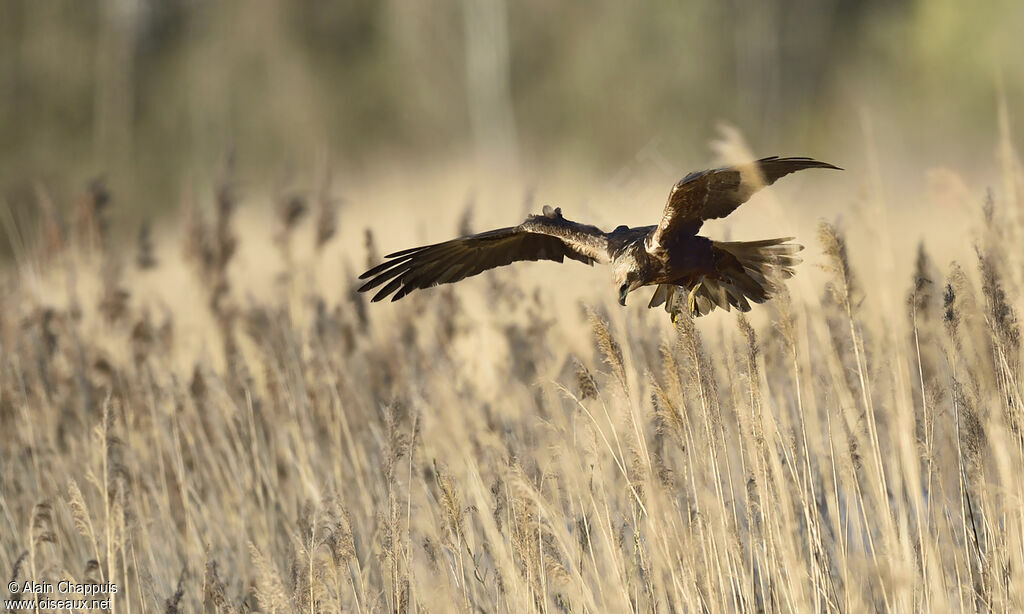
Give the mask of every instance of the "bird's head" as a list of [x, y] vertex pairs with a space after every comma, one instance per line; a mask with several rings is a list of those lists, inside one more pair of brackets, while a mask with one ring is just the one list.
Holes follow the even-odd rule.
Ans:
[[635, 290], [643, 285], [643, 282], [637, 272], [633, 271], [628, 271], [618, 279], [619, 287], [619, 305], [626, 306], [626, 298], [630, 292]]

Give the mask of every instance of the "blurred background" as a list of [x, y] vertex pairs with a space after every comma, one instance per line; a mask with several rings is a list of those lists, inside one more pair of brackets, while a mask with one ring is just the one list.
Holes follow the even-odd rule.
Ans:
[[249, 186], [281, 184], [329, 164], [344, 186], [424, 185], [424, 177], [458, 175], [458, 190], [467, 194], [499, 176], [524, 190], [554, 177], [579, 179], [582, 199], [599, 199], [610, 183], [655, 172], [660, 195], [676, 177], [715, 161], [707, 145], [724, 124], [737, 128], [754, 154], [812, 155], [858, 171], [871, 148], [878, 152], [877, 168], [886, 180], [913, 178], [912, 191], [923, 186], [927, 168], [952, 167], [963, 173], [994, 171], [1002, 100], [1007, 133], [1019, 143], [1022, 129], [1012, 116], [1024, 96], [1024, 2], [989, 0], [967, 12], [959, 0], [774, 0], [759, 2], [704, 0], [652, 3], [443, 0], [427, 3], [386, 0], [376, 2], [135, 0], [22, 2], [0, 2], [0, 197], [18, 220], [30, 218], [41, 185], [61, 204], [70, 200], [94, 177], [104, 177], [127, 224], [171, 210], [181, 201], [183, 186], [212, 181], [226, 152], [234, 152], [238, 177]]
[[[1024, 0], [703, 0], [647, 2], [551, 0], [0, 0], [0, 422], [7, 427], [1, 452], [0, 509], [0, 575], [8, 577], [102, 573], [122, 586], [117, 611], [308, 611], [331, 590], [339, 611], [683, 611], [944, 611], [1024, 611], [1024, 516], [1020, 317], [1024, 307], [1024, 176], [1014, 146], [1024, 141]], [[656, 223], [671, 185], [693, 169], [768, 155], [813, 156], [847, 171], [809, 170], [787, 178], [701, 232], [721, 241], [793, 237], [807, 248], [785, 294], [751, 311], [749, 322], [719, 310], [694, 324], [645, 307], [653, 291], [636, 292], [621, 309], [607, 267], [527, 262], [392, 303], [367, 304], [356, 277], [389, 252], [517, 222], [547, 203], [602, 228]]]

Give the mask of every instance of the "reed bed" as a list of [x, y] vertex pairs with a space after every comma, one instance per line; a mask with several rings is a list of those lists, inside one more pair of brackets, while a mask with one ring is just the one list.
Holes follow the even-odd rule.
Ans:
[[5, 225], [18, 253], [1, 278], [0, 351], [0, 569], [9, 580], [114, 582], [116, 612], [1011, 612], [1024, 610], [1024, 425], [1019, 311], [1024, 306], [1022, 176], [1011, 158], [998, 194], [974, 202], [973, 259], [951, 262], [923, 241], [908, 275], [883, 277], [853, 264], [878, 245], [854, 239], [864, 222], [824, 223], [803, 267], [823, 269], [747, 317], [733, 314], [670, 323], [658, 312], [588, 299], [566, 317], [550, 307], [557, 286], [535, 284], [520, 270], [496, 270], [477, 282], [416, 293], [392, 307], [369, 306], [354, 290], [357, 271], [380, 258], [372, 225], [360, 241], [336, 245], [350, 207], [326, 173], [304, 192], [281, 189], [272, 195], [273, 239], [257, 247], [273, 265], [259, 281], [272, 290], [255, 296], [232, 265], [247, 238], [236, 218], [243, 198], [229, 169], [182, 208], [181, 232], [161, 234], [144, 225], [132, 250], [111, 240], [108, 219], [117, 215], [117, 196], [100, 183], [90, 184], [65, 219], [41, 189], [39, 229]]

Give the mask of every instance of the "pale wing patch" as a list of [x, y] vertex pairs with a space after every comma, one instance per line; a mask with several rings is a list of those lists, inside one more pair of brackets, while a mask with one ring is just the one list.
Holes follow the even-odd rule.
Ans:
[[551, 236], [561, 239], [569, 248], [602, 264], [610, 262], [609, 246], [607, 236], [596, 227], [577, 223], [563, 218], [559, 209], [552, 211], [545, 207], [545, 216], [531, 216], [520, 227], [523, 231]]

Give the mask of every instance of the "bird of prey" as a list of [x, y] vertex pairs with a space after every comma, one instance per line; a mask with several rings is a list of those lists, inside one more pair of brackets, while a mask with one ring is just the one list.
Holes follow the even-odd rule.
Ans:
[[648, 307], [663, 305], [675, 318], [677, 298], [685, 297], [685, 307], [692, 316], [702, 316], [717, 308], [750, 311], [750, 304], [768, 301], [779, 280], [793, 276], [801, 246], [790, 242], [793, 237], [744, 242], [719, 242], [697, 234], [705, 220], [726, 217], [758, 191], [788, 174], [809, 168], [841, 169], [837, 166], [805, 157], [772, 157], [744, 164], [690, 173], [671, 188], [662, 218], [657, 225], [632, 228], [622, 225], [609, 232], [564, 218], [559, 208], [544, 207], [543, 215], [531, 215], [517, 226], [487, 231], [428, 246], [412, 248], [389, 254], [384, 262], [359, 276], [367, 281], [358, 290], [363, 293], [383, 285], [371, 300], [377, 302], [391, 295], [394, 302], [415, 290], [458, 281], [513, 262], [547, 260], [562, 262], [567, 258], [588, 264], [611, 264], [620, 302], [624, 307], [628, 293], [645, 286], [657, 286]]

